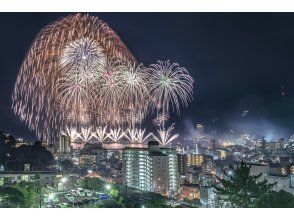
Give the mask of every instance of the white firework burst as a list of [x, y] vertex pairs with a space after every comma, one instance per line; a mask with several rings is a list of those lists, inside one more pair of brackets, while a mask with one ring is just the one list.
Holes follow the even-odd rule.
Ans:
[[103, 126], [105, 127], [99, 127], [96, 129], [96, 133], [93, 134], [94, 137], [101, 143], [105, 142], [105, 139], [106, 141], [108, 135], [107, 132], [107, 126]]
[[166, 130], [162, 128], [161, 128], [158, 130], [157, 131], [159, 136], [158, 137], [154, 135], [153, 135], [156, 140], [163, 146], [165, 146], [173, 141], [177, 138], [178, 138], [179, 134], [171, 135], [171, 133], [174, 128], [174, 124], [173, 124]]
[[80, 132], [79, 136], [84, 143], [86, 143], [90, 141], [90, 140], [93, 136], [92, 127], [82, 127], [81, 130], [81, 134]]
[[113, 142], [117, 142], [122, 138], [124, 137], [124, 132], [120, 129], [122, 128], [113, 128], [115, 129], [110, 129], [110, 131], [108, 135], [108, 136]]

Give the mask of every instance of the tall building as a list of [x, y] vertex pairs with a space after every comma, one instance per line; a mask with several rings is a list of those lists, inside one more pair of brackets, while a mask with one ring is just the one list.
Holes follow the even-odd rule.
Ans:
[[149, 141], [148, 148], [128, 148], [128, 147], [123, 150], [123, 183], [129, 187], [133, 187], [139, 189], [143, 191], [150, 191], [158, 193], [165, 195], [170, 196], [174, 195], [178, 190], [178, 180], [177, 163], [177, 159], [176, 150], [169, 148], [159, 148], [158, 142], [154, 141]]
[[200, 141], [203, 140], [204, 136], [204, 128], [203, 124], [197, 124], [196, 127], [196, 141]]
[[265, 153], [267, 143], [265, 137], [263, 137], [261, 141], [261, 144], [260, 149], [262, 153]]
[[70, 153], [70, 139], [69, 137], [65, 135], [61, 135], [59, 138], [59, 153], [62, 154]]
[[177, 160], [178, 166], [178, 172], [180, 175], [184, 175], [186, 173], [187, 163], [187, 155], [185, 154], [177, 154], [177, 158], [178, 162]]

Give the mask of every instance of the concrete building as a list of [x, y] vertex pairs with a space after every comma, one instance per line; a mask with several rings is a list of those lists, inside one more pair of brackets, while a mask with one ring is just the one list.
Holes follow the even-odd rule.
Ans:
[[70, 145], [71, 141], [70, 143], [70, 139], [69, 137], [65, 135], [61, 135], [59, 138], [59, 153], [61, 154], [65, 154], [70, 153], [71, 149]]
[[213, 188], [208, 186], [200, 186], [200, 203], [205, 207], [213, 207], [215, 206], [216, 198], [216, 193], [215, 193]]
[[197, 184], [183, 183], [185, 184], [181, 185], [181, 190], [182, 194], [181, 195], [182, 199], [187, 199], [191, 200], [196, 199], [200, 199], [200, 186]]
[[123, 165], [122, 169], [123, 177], [123, 183], [129, 187], [133, 187], [139, 189], [143, 191], [147, 191], [159, 193], [164, 195], [171, 196], [178, 192], [178, 182], [177, 157], [175, 149], [165, 148], [159, 148], [158, 142], [154, 141], [150, 141], [148, 144], [148, 148], [132, 148], [128, 147], [123, 150]]
[[103, 164], [105, 165], [105, 163], [107, 159], [107, 150], [101, 146], [103, 145], [101, 144], [85, 144], [83, 148], [79, 151], [78, 158], [78, 165], [81, 167], [93, 168], [98, 167]]
[[203, 140], [205, 136], [204, 135], [204, 128], [203, 124], [197, 124], [196, 127], [196, 140], [197, 142]]
[[294, 175], [282, 176], [284, 175], [269, 175], [268, 174], [267, 179], [269, 183], [275, 183], [276, 181], [276, 185], [274, 187], [275, 190], [278, 191], [283, 190], [292, 194], [293, 196], [294, 194]]
[[204, 159], [203, 155], [197, 154], [179, 154], [177, 155], [178, 165], [178, 171], [180, 175], [184, 175], [185, 173], [190, 171], [191, 169], [188, 168], [199, 167], [201, 167], [204, 161]]
[[251, 167], [250, 171], [250, 175], [255, 176], [260, 174], [261, 172], [261, 175], [259, 179], [257, 180], [261, 181], [265, 180], [269, 172], [269, 165], [265, 164], [266, 165], [262, 164], [249, 164]]
[[[75, 172], [71, 172], [61, 173], [57, 171], [32, 171], [28, 172], [20, 171], [3, 171], [5, 172], [0, 172], [0, 186], [4, 183], [4, 179], [9, 179], [9, 181], [13, 182], [18, 183], [22, 181], [35, 181], [36, 174], [40, 176], [40, 182], [42, 186], [56, 188], [54, 189], [61, 190], [66, 189], [68, 190], [74, 188], [77, 182], [78, 176], [79, 175]], [[62, 178], [66, 178], [66, 182], [61, 181]]]

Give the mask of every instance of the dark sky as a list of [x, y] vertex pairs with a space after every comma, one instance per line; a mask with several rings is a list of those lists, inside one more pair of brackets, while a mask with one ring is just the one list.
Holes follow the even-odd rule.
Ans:
[[[250, 132], [259, 135], [269, 134], [279, 136], [286, 136], [294, 132], [294, 74], [294, 13], [288, 13], [90, 13], [98, 16], [114, 29], [133, 53], [138, 61], [148, 65], [159, 60], [169, 60], [187, 68], [195, 80], [193, 101], [188, 108], [182, 108], [180, 116], [173, 115], [171, 121], [176, 122], [177, 132], [188, 133], [192, 126], [199, 122], [203, 123], [208, 131], [224, 132], [231, 129], [240, 132]], [[0, 98], [0, 130], [4, 130], [18, 136], [34, 138], [33, 134], [29, 132], [25, 125], [11, 112], [11, 95], [18, 71], [25, 54], [36, 35], [43, 27], [68, 13], [0, 13], [0, 20], [1, 31], [0, 36], [1, 47], [0, 56], [1, 63]], [[281, 91], [281, 85], [285, 85], [286, 95], [282, 98]], [[244, 117], [240, 116], [245, 109], [250, 112]]]

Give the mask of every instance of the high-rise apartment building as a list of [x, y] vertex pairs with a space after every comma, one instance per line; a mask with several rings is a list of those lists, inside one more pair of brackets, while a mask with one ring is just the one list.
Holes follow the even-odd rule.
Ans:
[[59, 153], [62, 154], [70, 153], [70, 139], [69, 137], [65, 135], [61, 135], [59, 138]]
[[170, 148], [159, 148], [158, 142], [154, 141], [150, 141], [148, 144], [148, 148], [128, 148], [128, 147], [123, 150], [123, 183], [129, 187], [133, 187], [139, 189], [143, 191], [150, 191], [159, 193], [164, 195], [171, 196], [177, 192], [178, 188], [177, 156], [175, 150]]

